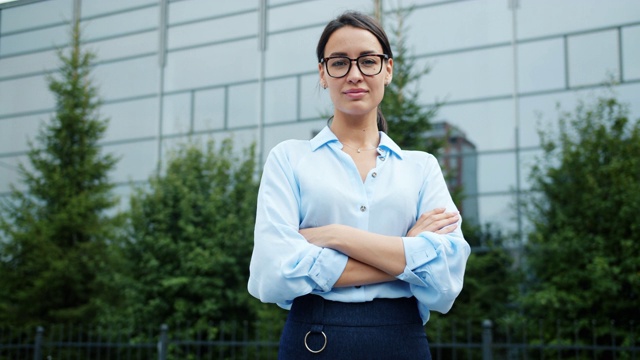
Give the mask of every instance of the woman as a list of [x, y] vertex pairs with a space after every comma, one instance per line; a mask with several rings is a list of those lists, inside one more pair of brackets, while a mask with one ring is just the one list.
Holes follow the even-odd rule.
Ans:
[[264, 302], [272, 302], [290, 310], [280, 342], [279, 359], [431, 359], [423, 326], [428, 321], [430, 311], [448, 312], [461, 289], [465, 266], [470, 250], [459, 229], [460, 219], [435, 158], [424, 152], [401, 150], [386, 134], [386, 123], [378, 108], [393, 73], [393, 56], [386, 34], [375, 20], [361, 13], [349, 12], [328, 23], [317, 45], [318, 67], [321, 87], [328, 90], [334, 106], [334, 114], [328, 126], [310, 141], [289, 140], [279, 144], [270, 152], [264, 168], [259, 192], [253, 253], [250, 267], [249, 292]]

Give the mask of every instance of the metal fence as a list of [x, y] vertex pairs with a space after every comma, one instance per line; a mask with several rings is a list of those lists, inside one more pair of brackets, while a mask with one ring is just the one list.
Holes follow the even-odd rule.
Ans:
[[[142, 331], [125, 331], [117, 329], [84, 328], [80, 326], [63, 326], [39, 327], [28, 332], [8, 328], [0, 329], [0, 360], [56, 360], [60, 359], [123, 360], [166, 360], [181, 359], [194, 360], [217, 359], [277, 359], [279, 331], [263, 324], [254, 324], [229, 322], [213, 325], [206, 330], [171, 329], [164, 324], [159, 328]], [[584, 338], [557, 337], [544, 340], [541, 324], [537, 329], [520, 325], [493, 324], [489, 319], [479, 323], [469, 321], [465, 324], [448, 324], [446, 328], [439, 326], [426, 328], [434, 359], [478, 359], [482, 360], [505, 359], [634, 359], [640, 358], [640, 348], [635, 341], [634, 322], [621, 326], [611, 323], [609, 336], [593, 336], [591, 341], [585, 342]], [[626, 335], [622, 344], [618, 335], [622, 329]]]

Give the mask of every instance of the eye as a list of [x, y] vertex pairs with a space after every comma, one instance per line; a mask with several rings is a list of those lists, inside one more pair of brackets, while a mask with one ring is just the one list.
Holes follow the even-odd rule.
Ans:
[[349, 62], [349, 60], [345, 58], [335, 58], [329, 60], [329, 66], [334, 67], [343, 67], [348, 66]]
[[372, 56], [368, 56], [360, 59], [359, 62], [360, 66], [369, 67], [373, 67], [377, 66], [379, 62], [379, 58], [377, 57]]

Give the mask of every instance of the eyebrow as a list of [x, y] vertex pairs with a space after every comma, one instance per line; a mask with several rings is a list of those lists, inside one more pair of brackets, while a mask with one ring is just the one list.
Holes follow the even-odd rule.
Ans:
[[[329, 53], [329, 57], [334, 56], [347, 56], [347, 53], [343, 52], [334, 52], [330, 54]], [[366, 51], [364, 51], [360, 52], [360, 55], [373, 54], [379, 53], [377, 51], [369, 50]]]

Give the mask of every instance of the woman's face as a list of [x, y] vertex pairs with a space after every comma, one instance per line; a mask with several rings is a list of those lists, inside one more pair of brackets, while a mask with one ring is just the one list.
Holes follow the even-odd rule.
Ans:
[[[391, 81], [393, 64], [393, 59], [382, 63], [382, 69], [379, 74], [369, 76], [362, 73], [358, 68], [355, 61], [351, 63], [351, 68], [345, 77], [335, 78], [328, 75], [324, 63], [319, 64], [320, 81], [322, 85], [326, 84], [336, 112], [344, 113], [345, 115], [356, 116], [366, 115], [376, 110], [383, 97], [385, 84]], [[333, 32], [325, 46], [324, 57], [343, 56], [353, 59], [365, 54], [383, 54], [382, 47], [376, 37], [370, 32], [366, 30], [349, 26], [345, 26]]]

